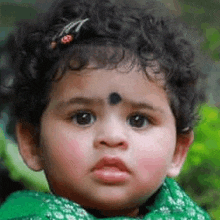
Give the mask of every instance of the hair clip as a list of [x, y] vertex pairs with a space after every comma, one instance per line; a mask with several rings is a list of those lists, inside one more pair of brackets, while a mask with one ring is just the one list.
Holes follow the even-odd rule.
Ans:
[[190, 127], [185, 127], [187, 128], [182, 129], [182, 132], [188, 132], [190, 129]]
[[67, 44], [71, 42], [71, 40], [72, 42], [74, 38], [72, 34], [71, 36], [70, 34], [68, 35], [64, 35], [66, 36], [62, 37], [61, 42], [63, 44]]
[[62, 29], [62, 30], [59, 34], [54, 36], [50, 45], [51, 48], [54, 49], [55, 49], [59, 40], [63, 44], [67, 44], [71, 42], [75, 39], [75, 35], [79, 32], [82, 26], [85, 22], [89, 20], [87, 17], [86, 19], [82, 20], [75, 21], [71, 22]]

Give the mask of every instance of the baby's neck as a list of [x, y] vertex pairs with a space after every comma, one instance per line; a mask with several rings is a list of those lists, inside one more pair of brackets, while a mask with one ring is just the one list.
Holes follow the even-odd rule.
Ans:
[[91, 209], [85, 209], [94, 216], [98, 218], [112, 217], [117, 216], [124, 216], [135, 217], [139, 216], [139, 207], [136, 207], [132, 209], [120, 210], [107, 210], [107, 211]]

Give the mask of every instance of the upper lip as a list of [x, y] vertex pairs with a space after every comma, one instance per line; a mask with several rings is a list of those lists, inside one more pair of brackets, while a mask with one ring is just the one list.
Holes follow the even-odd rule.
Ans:
[[107, 157], [104, 157], [98, 161], [92, 170], [92, 171], [98, 169], [102, 169], [104, 167], [115, 167], [119, 168], [119, 170], [126, 172], [130, 172], [126, 165], [125, 164], [120, 158], [116, 157], [111, 157], [105, 156]]

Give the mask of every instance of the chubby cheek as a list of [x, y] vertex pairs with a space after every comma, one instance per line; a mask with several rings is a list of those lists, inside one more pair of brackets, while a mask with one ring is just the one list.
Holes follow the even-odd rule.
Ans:
[[45, 166], [45, 170], [51, 178], [67, 179], [71, 178], [72, 180], [76, 181], [81, 178], [82, 169], [83, 170], [87, 169], [86, 161], [89, 159], [85, 156], [89, 154], [85, 146], [83, 147], [82, 141], [74, 139], [72, 135], [67, 132], [63, 131], [57, 131], [54, 128], [53, 132], [49, 132], [45, 131], [44, 136], [42, 139], [43, 150], [45, 161], [44, 159]]
[[141, 138], [139, 144], [139, 149], [133, 152], [133, 157], [135, 154], [136, 162], [136, 171], [138, 174], [139, 182], [147, 185], [153, 189], [159, 187], [162, 183], [167, 174], [167, 171], [172, 161], [173, 154], [175, 149], [175, 138], [169, 133], [165, 132], [161, 133], [159, 131], [154, 133], [158, 134], [156, 135], [151, 134], [147, 137]]
[[140, 158], [137, 163], [137, 168], [143, 183], [149, 181], [150, 178], [155, 178], [151, 180], [153, 181], [164, 177], [164, 173], [166, 169], [166, 162], [164, 158], [163, 158], [159, 155], [155, 158], [153, 159], [145, 157], [143, 159], [140, 154]]

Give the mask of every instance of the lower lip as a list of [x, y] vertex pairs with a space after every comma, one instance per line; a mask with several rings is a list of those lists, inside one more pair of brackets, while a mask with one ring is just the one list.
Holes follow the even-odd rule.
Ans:
[[114, 168], [102, 169], [98, 169], [93, 171], [93, 173], [95, 177], [95, 179], [101, 182], [109, 184], [124, 183], [129, 177], [129, 173], [125, 171], [122, 171], [118, 169], [113, 167]]

